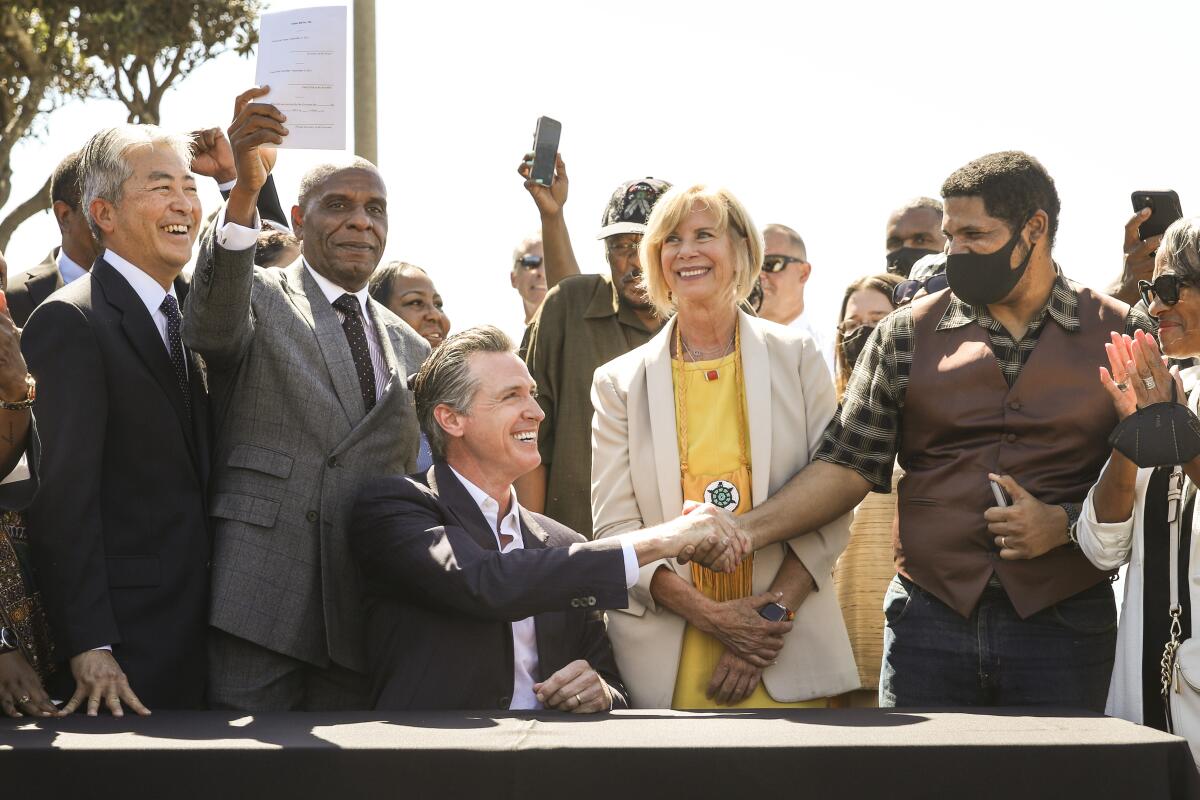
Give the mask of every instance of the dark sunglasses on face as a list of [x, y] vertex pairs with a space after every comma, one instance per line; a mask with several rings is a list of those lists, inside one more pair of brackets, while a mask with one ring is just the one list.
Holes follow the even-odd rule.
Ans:
[[526, 254], [516, 261], [517, 264], [527, 270], [531, 271], [541, 267], [544, 257], [532, 254]]
[[943, 290], [949, 286], [947, 273], [940, 272], [922, 279], [911, 279], [903, 281], [895, 286], [892, 295], [892, 303], [898, 307], [910, 302], [923, 287], [928, 295]]
[[1142, 280], [1138, 282], [1139, 294], [1148, 308], [1156, 296], [1164, 305], [1171, 306], [1175, 305], [1180, 300], [1180, 291], [1183, 286], [1190, 285], [1181, 279], [1178, 275], [1167, 273], [1159, 276], [1152, 282]]
[[784, 255], [766, 255], [763, 260], [762, 271], [768, 273], [777, 273], [782, 271], [789, 265], [793, 263], [806, 263], [804, 259], [797, 258]]

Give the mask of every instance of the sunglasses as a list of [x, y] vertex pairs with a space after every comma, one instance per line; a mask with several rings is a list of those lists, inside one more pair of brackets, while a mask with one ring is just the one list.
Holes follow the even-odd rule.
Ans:
[[766, 255], [763, 260], [762, 271], [768, 273], [777, 273], [782, 271], [789, 265], [793, 263], [807, 263], [804, 259], [797, 258], [784, 255]]
[[1139, 294], [1148, 308], [1156, 296], [1164, 305], [1172, 306], [1179, 302], [1181, 287], [1191, 285], [1181, 279], [1178, 275], [1169, 273], [1160, 275], [1152, 282], [1142, 280], [1138, 282]]
[[544, 257], [532, 254], [525, 254], [515, 262], [526, 270], [532, 271], [540, 267], [543, 262], [543, 258]]
[[925, 290], [928, 295], [943, 290], [949, 286], [947, 273], [941, 272], [922, 279], [908, 279], [896, 285], [892, 293], [892, 302], [897, 308], [912, 301], [921, 289]]

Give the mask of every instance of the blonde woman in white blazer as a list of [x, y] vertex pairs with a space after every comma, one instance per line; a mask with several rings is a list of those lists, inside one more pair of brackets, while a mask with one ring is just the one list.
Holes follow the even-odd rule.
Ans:
[[[596, 536], [611, 536], [672, 519], [681, 513], [686, 499], [739, 503], [736, 513], [763, 502], [809, 462], [835, 409], [834, 387], [822, 357], [810, 336], [738, 311], [762, 264], [762, 241], [745, 210], [729, 192], [696, 186], [667, 193], [656, 205], [641, 247], [648, 294], [660, 313], [675, 315], [650, 342], [597, 369], [594, 379], [592, 502]], [[831, 576], [833, 566], [848, 541], [850, 514], [821, 529], [755, 552], [752, 569], [742, 576], [742, 593], [730, 600], [703, 596], [702, 591], [713, 591], [712, 580], [668, 560], [643, 567], [627, 609], [610, 614], [609, 630], [619, 666], [635, 707], [769, 706], [798, 703], [824, 705], [824, 699], [859, 687], [857, 671]], [[717, 405], [721, 426], [740, 426], [744, 468], [727, 480], [692, 479], [680, 451], [684, 441], [695, 465], [704, 458], [687, 436], [707, 421], [680, 395], [705, 389], [705, 381], [729, 391], [735, 379], [742, 393], [741, 412]], [[700, 638], [722, 652], [710, 675], [694, 675]], [[778, 602], [793, 621], [767, 622], [758, 609]], [[676, 410], [687, 408], [697, 417], [688, 425]], [[740, 481], [741, 492], [722, 489]]]

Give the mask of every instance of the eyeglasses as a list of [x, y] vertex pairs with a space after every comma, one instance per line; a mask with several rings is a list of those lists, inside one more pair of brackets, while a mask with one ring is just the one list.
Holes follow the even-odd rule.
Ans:
[[640, 241], [623, 241], [614, 244], [608, 245], [607, 249], [610, 254], [623, 258], [629, 258], [638, 252], [640, 245]]
[[543, 262], [543, 257], [533, 254], [527, 254], [516, 260], [516, 264], [522, 267], [526, 270], [530, 271], [540, 268]]
[[1152, 282], [1142, 280], [1138, 282], [1139, 294], [1148, 308], [1156, 296], [1164, 305], [1172, 306], [1179, 302], [1181, 287], [1191, 285], [1184, 281], [1176, 274], [1167, 273], [1159, 276]]
[[903, 281], [895, 286], [892, 293], [892, 301], [895, 306], [899, 307], [912, 301], [921, 289], [925, 290], [928, 295], [943, 290], [949, 286], [947, 273], [940, 272], [922, 279], [911, 279]]
[[766, 255], [763, 260], [762, 271], [768, 273], [777, 273], [782, 271], [789, 265], [793, 263], [807, 263], [804, 259], [792, 257], [784, 255]]

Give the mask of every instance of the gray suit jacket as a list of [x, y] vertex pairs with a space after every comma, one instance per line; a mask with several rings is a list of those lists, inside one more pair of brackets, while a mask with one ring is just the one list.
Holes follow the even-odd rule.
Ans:
[[352, 505], [362, 482], [376, 476], [414, 471], [419, 437], [413, 401], [405, 377], [417, 370], [430, 350], [426, 342], [401, 320], [372, 299], [369, 306], [389, 370], [380, 400], [366, 415], [351, 353], [337, 315], [300, 259], [284, 270], [253, 267], [253, 248], [232, 252], [217, 245], [213, 229], [204, 239], [185, 306], [183, 336], [187, 345], [202, 355], [208, 364], [217, 438], [213, 461], [211, 512], [215, 523], [210, 623], [215, 627], [278, 652], [324, 668], [331, 662], [365, 672], [361, 576], [348, 548], [347, 529]]

